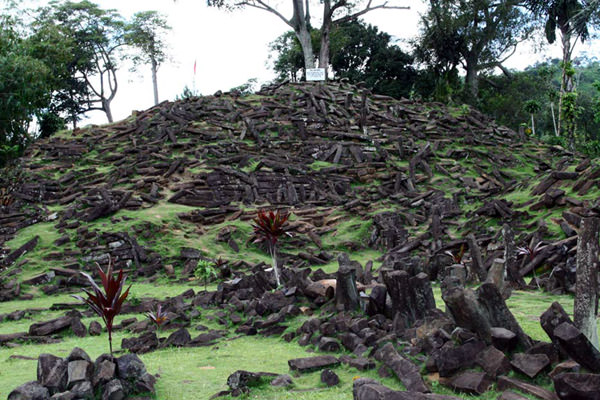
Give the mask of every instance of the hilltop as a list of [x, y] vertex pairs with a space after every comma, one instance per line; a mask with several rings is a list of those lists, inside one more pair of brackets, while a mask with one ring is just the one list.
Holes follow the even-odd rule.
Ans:
[[[600, 166], [562, 148], [542, 144], [500, 125], [473, 109], [374, 95], [362, 88], [344, 83], [273, 85], [247, 97], [233, 92], [163, 103], [114, 124], [65, 131], [34, 143], [0, 180], [0, 361], [20, 366], [6, 370], [7, 383], [0, 387], [0, 396], [32, 377], [41, 348], [67, 356], [70, 344], [83, 347], [95, 357], [105, 351], [102, 340], [92, 336], [93, 314], [67, 297], [89, 284], [79, 273], [113, 262], [133, 280], [132, 294], [115, 326], [122, 350], [141, 354], [151, 373], [159, 372], [158, 395], [167, 398], [195, 399], [221, 390], [239, 379], [267, 379], [234, 371], [242, 368], [267, 370], [281, 375], [295, 369], [294, 390], [269, 387], [257, 389], [259, 398], [288, 399], [346, 399], [353, 392], [390, 390], [366, 380], [357, 377], [377, 378], [376, 361], [381, 375], [388, 388], [450, 394], [457, 389], [454, 373], [474, 366], [475, 355], [482, 351], [499, 357], [508, 354], [516, 367], [494, 372], [500, 390], [520, 385], [522, 360], [548, 350], [547, 361], [538, 373], [560, 358], [553, 345], [543, 342], [554, 331], [537, 318], [555, 299], [570, 309], [572, 300], [560, 294], [574, 291], [577, 233], [583, 216], [596, 212]], [[253, 240], [252, 220], [260, 209], [289, 211], [292, 237], [281, 240], [280, 257], [284, 288], [276, 288], [267, 252]], [[325, 359], [340, 376], [341, 383], [328, 390], [301, 360], [315, 351], [346, 354]], [[356, 274], [363, 311], [347, 308], [337, 295], [348, 289], [336, 285], [345, 270]], [[204, 291], [195, 273], [200, 260], [219, 260], [217, 276]], [[155, 332], [144, 315], [160, 305], [170, 315], [163, 334]], [[486, 377], [473, 393], [495, 396]], [[505, 340], [490, 333], [490, 327], [504, 327], [514, 340]], [[494, 272], [505, 264], [508, 285]], [[550, 388], [550, 377], [529, 381]], [[515, 246], [529, 247], [531, 256], [519, 255]], [[192, 340], [187, 328], [205, 331]], [[487, 322], [481, 326], [470, 325], [477, 317]], [[485, 281], [475, 293], [468, 285]], [[561, 310], [554, 304], [544, 317]], [[474, 306], [460, 308], [460, 301], [473, 302]], [[399, 356], [407, 370], [397, 371]], [[455, 361], [455, 354], [472, 354]]]
[[[11, 266], [20, 254], [10, 254], [37, 235], [41, 241], [30, 249], [24, 276], [81, 261], [100, 260], [110, 251], [120, 262], [135, 262], [137, 274], [148, 276], [165, 271], [164, 265], [173, 265], [175, 277], [191, 273], [180, 267], [187, 247], [201, 250], [203, 256], [242, 262], [261, 262], [264, 253], [249, 243], [249, 221], [258, 209], [291, 209], [297, 235], [285, 245], [286, 264], [298, 267], [327, 264], [336, 250], [352, 251], [362, 262], [383, 255], [402, 257], [415, 253], [425, 258], [424, 265], [446, 250], [457, 251], [469, 233], [475, 234], [482, 248], [496, 238], [503, 223], [509, 223], [518, 234], [517, 245], [524, 246], [542, 240], [553, 242], [574, 235], [582, 209], [597, 197], [599, 169], [586, 160], [580, 161], [560, 147], [543, 146], [499, 125], [469, 107], [447, 108], [440, 104], [390, 99], [346, 84], [310, 85], [290, 84], [265, 88], [257, 94], [245, 97], [228, 93], [164, 103], [112, 125], [90, 127], [62, 133], [32, 145], [17, 166], [3, 174], [0, 243], [6, 256], [3, 264]], [[490, 249], [484, 262], [489, 266], [498, 253]], [[553, 258], [554, 267], [567, 260], [566, 256]]]

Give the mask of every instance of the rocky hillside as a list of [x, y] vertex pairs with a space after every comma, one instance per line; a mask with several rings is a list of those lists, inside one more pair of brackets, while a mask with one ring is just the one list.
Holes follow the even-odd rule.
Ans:
[[290, 84], [263, 88], [259, 94], [243, 97], [231, 92], [164, 103], [115, 124], [77, 129], [35, 143], [15, 166], [2, 172], [0, 191], [0, 301], [26, 294], [19, 284], [53, 283], [41, 287], [48, 293], [81, 283], [77, 271], [98, 262], [105, 265], [111, 257], [135, 276], [185, 279], [192, 275], [198, 259], [220, 257], [229, 264], [222, 276], [267, 260], [265, 253], [250, 241], [250, 222], [259, 208], [291, 210], [294, 236], [282, 245], [286, 267], [328, 267], [338, 251], [346, 251], [361, 262], [374, 261], [376, 265], [412, 262], [422, 264], [433, 280], [442, 266], [454, 263], [447, 250], [458, 256], [462, 247], [473, 260], [473, 274], [483, 273], [503, 253], [502, 226], [506, 223], [515, 233], [516, 246], [544, 245], [530, 257], [509, 260], [507, 266], [514, 282], [533, 271], [549, 291], [571, 290], [574, 248], [580, 217], [593, 208], [599, 192], [600, 166], [555, 147], [543, 146], [493, 122], [474, 110], [377, 96], [353, 85], [335, 84]]

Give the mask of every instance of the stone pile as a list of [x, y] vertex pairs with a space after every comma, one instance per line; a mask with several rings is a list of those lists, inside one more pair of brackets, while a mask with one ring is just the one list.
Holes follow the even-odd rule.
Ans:
[[134, 395], [146, 395], [153, 396], [156, 378], [148, 373], [142, 361], [134, 354], [128, 354], [115, 358], [105, 354], [92, 361], [85, 351], [79, 348], [74, 348], [66, 359], [48, 354], [39, 355], [37, 367], [37, 380], [23, 384], [11, 392], [8, 396], [8, 400], [40, 400], [61, 399], [100, 398], [104, 400], [124, 399]]

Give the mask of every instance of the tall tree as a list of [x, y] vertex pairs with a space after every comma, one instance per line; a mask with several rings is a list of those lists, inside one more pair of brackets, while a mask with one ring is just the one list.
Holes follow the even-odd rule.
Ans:
[[132, 57], [135, 66], [150, 64], [152, 74], [152, 78], [154, 98], [154, 103], [158, 104], [159, 100], [157, 78], [157, 73], [159, 66], [167, 60], [167, 44], [165, 40], [165, 35], [171, 28], [168, 24], [166, 18], [156, 11], [145, 11], [135, 13], [131, 21], [127, 26], [126, 42], [138, 51]]
[[[545, 33], [547, 41], [552, 44], [557, 40], [556, 30], [560, 33], [562, 52], [562, 69], [561, 86], [559, 94], [559, 103], [558, 132], [561, 133], [564, 118], [563, 106], [565, 95], [573, 92], [575, 87], [572, 70], [572, 58], [574, 49], [578, 41], [584, 41], [588, 39], [589, 35], [588, 25], [593, 21], [597, 22], [600, 2], [596, 1], [574, 0], [526, 0], [527, 7], [532, 11], [534, 15], [545, 22]], [[572, 143], [574, 139], [574, 124], [569, 124], [566, 135]], [[566, 97], [572, 98], [572, 94]]]
[[42, 61], [31, 55], [31, 48], [27, 40], [18, 29], [20, 21], [7, 16], [0, 16], [0, 153], [16, 153], [16, 149], [21, 148], [29, 141], [28, 129], [31, 121], [39, 110], [47, 107], [50, 99], [51, 86], [49, 79], [51, 71]]
[[[207, 5], [230, 10], [248, 7], [259, 9], [273, 14], [293, 29], [294, 33], [300, 44], [303, 56], [305, 68], [313, 68], [315, 64], [315, 58], [313, 44], [311, 38], [311, 20], [309, 0], [292, 0], [292, 17], [285, 17], [282, 12], [270, 4], [268, 0], [209, 0]], [[319, 54], [319, 67], [327, 68], [329, 64], [330, 32], [333, 27], [339, 24], [353, 20], [371, 11], [385, 9], [405, 9], [409, 7], [390, 5], [389, 0], [385, 0], [374, 3], [374, 0], [359, 0], [353, 3], [346, 0], [322, 0], [323, 9], [322, 20], [322, 25], [320, 29], [321, 37], [321, 42]]]
[[459, 65], [465, 70], [465, 93], [467, 101], [474, 102], [478, 95], [480, 74], [498, 67], [506, 74], [510, 72], [503, 66], [504, 62], [514, 54], [518, 43], [527, 38], [533, 27], [521, 6], [521, 0], [429, 0], [429, 8], [421, 22], [421, 34], [417, 41], [417, 53], [422, 61], [449, 74]]
[[[353, 82], [362, 81], [376, 93], [389, 95], [395, 97], [408, 96], [416, 76], [416, 72], [412, 66], [413, 61], [412, 57], [403, 52], [399, 47], [392, 44], [390, 35], [379, 31], [376, 27], [359, 20], [338, 25], [332, 30], [330, 38], [330, 58], [331, 70], [336, 78], [345, 78]], [[298, 71], [304, 67], [302, 60], [302, 54], [300, 46], [292, 31], [288, 31], [271, 43], [271, 49], [272, 55], [275, 59], [273, 64], [280, 80], [289, 79], [296, 82], [298, 75]], [[313, 42], [316, 42], [315, 48], [320, 49], [318, 30], [313, 30]]]
[[109, 122], [113, 122], [111, 103], [115, 97], [118, 89], [117, 73], [118, 65], [117, 60], [120, 48], [125, 44], [124, 37], [125, 24], [122, 17], [114, 10], [102, 10], [98, 5], [86, 0], [76, 3], [70, 1], [62, 2], [52, 1], [49, 6], [40, 8], [36, 26], [40, 29], [46, 26], [60, 26], [62, 32], [70, 38], [77, 44], [73, 49], [71, 62], [74, 81], [83, 80], [91, 93], [91, 97], [86, 100], [85, 111], [98, 110], [104, 111]]

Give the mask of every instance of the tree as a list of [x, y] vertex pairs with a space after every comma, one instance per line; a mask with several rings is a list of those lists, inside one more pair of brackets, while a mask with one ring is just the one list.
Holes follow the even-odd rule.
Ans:
[[480, 77], [483, 72], [498, 68], [507, 75], [511, 74], [502, 64], [515, 53], [517, 45], [528, 37], [533, 27], [520, 5], [520, 0], [463, 0], [459, 1], [443, 0], [429, 0], [429, 10], [421, 19], [421, 33], [416, 44], [416, 53], [419, 60], [438, 71], [440, 75], [450, 76], [459, 65], [465, 70], [465, 96], [467, 101], [473, 102], [478, 98]]
[[[409, 95], [417, 73], [412, 66], [413, 59], [399, 48], [391, 43], [391, 37], [387, 33], [381, 32], [375, 27], [359, 20], [345, 23], [335, 27], [331, 33], [331, 43], [330, 52], [331, 68], [336, 78], [345, 78], [352, 82], [364, 82], [367, 87], [378, 93], [398, 97]], [[278, 75], [280, 80], [289, 79], [293, 81], [298, 81], [298, 70], [303, 68], [301, 48], [293, 32], [289, 30], [270, 44], [272, 53], [275, 57], [274, 68]], [[317, 39], [315, 48], [319, 49], [319, 32], [315, 29], [312, 37]]]
[[51, 2], [49, 6], [40, 8], [36, 23], [36, 29], [46, 29], [50, 26], [60, 27], [60, 32], [75, 43], [69, 64], [73, 83], [84, 82], [90, 94], [89, 98], [84, 99], [85, 103], [82, 107], [82, 111], [100, 110], [105, 112], [109, 122], [113, 122], [111, 103], [116, 95], [118, 88], [118, 84], [116, 72], [118, 68], [117, 58], [120, 48], [125, 44], [124, 37], [125, 24], [121, 16], [114, 10], [103, 10], [96, 4], [85, 0], [78, 3], [68, 1], [60, 3], [55, 1]]
[[[561, 85], [559, 95], [559, 114], [557, 131], [561, 133], [564, 112], [563, 107], [565, 95], [574, 91], [574, 84], [572, 71], [572, 57], [574, 48], [579, 40], [584, 41], [589, 38], [588, 24], [598, 19], [598, 10], [600, 6], [598, 1], [589, 2], [577, 0], [526, 0], [527, 6], [537, 18], [545, 21], [545, 33], [547, 41], [552, 44], [556, 41], [556, 31], [560, 31], [562, 51], [562, 70]], [[572, 143], [575, 135], [573, 124], [569, 124], [566, 135]], [[573, 95], [569, 95], [570, 100]]]
[[[292, 0], [292, 16], [288, 18], [265, 0], [208, 0], [209, 6], [231, 10], [247, 7], [256, 8], [274, 14], [293, 30], [302, 50], [304, 64], [304, 68], [313, 68], [315, 64], [314, 50], [311, 36], [310, 7], [309, 0]], [[321, 35], [319, 55], [319, 68], [327, 68], [329, 64], [330, 34], [334, 27], [342, 23], [352, 21], [369, 12], [380, 9], [407, 9], [407, 7], [388, 5], [388, 0], [373, 4], [373, 0], [350, 2], [346, 0], [322, 0], [323, 7], [322, 24], [320, 31]]]
[[6, 16], [0, 16], [0, 94], [0, 153], [4, 154], [1, 158], [0, 163], [6, 162], [7, 157], [16, 155], [27, 143], [31, 139], [28, 134], [29, 125], [38, 111], [48, 105], [50, 98], [50, 86], [49, 81], [50, 71], [44, 63], [32, 56], [29, 42], [17, 30], [19, 20]]
[[526, 112], [530, 114], [531, 118], [532, 133], [534, 137], [535, 136], [536, 136], [534, 115], [540, 111], [541, 107], [540, 103], [536, 100], [529, 100], [524, 104], [524, 108]]
[[127, 26], [126, 42], [138, 51], [132, 58], [135, 66], [150, 64], [152, 75], [152, 79], [155, 105], [159, 102], [158, 94], [157, 73], [159, 66], [167, 60], [167, 45], [164, 37], [167, 31], [171, 29], [164, 16], [156, 11], [143, 11], [134, 14], [132, 20]]

